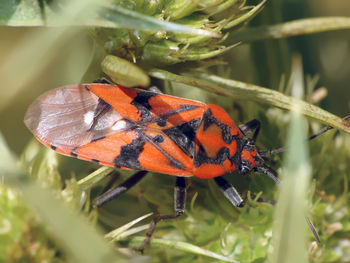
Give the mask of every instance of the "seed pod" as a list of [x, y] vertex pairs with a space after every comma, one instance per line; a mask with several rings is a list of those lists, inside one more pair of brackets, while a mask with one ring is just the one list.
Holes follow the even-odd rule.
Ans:
[[150, 79], [148, 75], [141, 69], [134, 64], [126, 60], [112, 55], [107, 55], [104, 59], [101, 64], [102, 69], [104, 73], [108, 75], [114, 82], [126, 87], [148, 87], [150, 84]]

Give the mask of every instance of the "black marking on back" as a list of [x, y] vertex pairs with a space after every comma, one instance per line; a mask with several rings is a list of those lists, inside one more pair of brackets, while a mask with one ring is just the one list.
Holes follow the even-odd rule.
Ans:
[[78, 157], [78, 153], [77, 155], [76, 153], [72, 151], [70, 154], [70, 156], [77, 158]]
[[96, 159], [91, 159], [91, 161], [99, 164], [100, 162], [100, 160]]
[[129, 144], [122, 146], [121, 149], [120, 153], [113, 161], [116, 166], [122, 166], [135, 169], [142, 169], [142, 168], [138, 160], [138, 158], [142, 151], [143, 151], [146, 140], [141, 132], [139, 130], [139, 137], [135, 139]]
[[105, 138], [107, 137], [104, 135], [102, 135], [98, 137], [92, 139], [91, 142], [93, 142], [104, 139]]
[[233, 140], [237, 139], [239, 137], [236, 135], [231, 135], [230, 132], [231, 127], [223, 123], [217, 119], [215, 117], [212, 113], [210, 109], [208, 109], [203, 115], [203, 120], [202, 118], [203, 124], [203, 129], [204, 131], [209, 128], [212, 124], [216, 124], [221, 130], [221, 134], [223, 141], [227, 144], [231, 144]]
[[174, 158], [161, 147], [158, 143], [154, 142], [154, 138], [156, 138], [161, 135], [158, 135], [153, 138], [144, 134], [145, 138], [156, 148], [169, 160], [169, 164], [173, 167], [180, 170], [185, 170], [186, 167], [180, 162]]
[[169, 117], [176, 114], [193, 110], [198, 108], [198, 106], [189, 104], [184, 104], [182, 105], [177, 109], [166, 113], [165, 113], [161, 115], [160, 116], [161, 119], [165, 119], [165, 120]]
[[231, 164], [235, 164], [237, 169], [240, 170], [242, 160], [241, 159], [241, 154], [245, 143], [244, 139], [238, 137], [237, 139], [236, 137], [236, 145], [237, 143], [236, 149], [237, 149], [235, 154], [230, 158]]
[[157, 93], [146, 91], [140, 91], [131, 103], [133, 105], [141, 112], [141, 118], [142, 120], [149, 117], [151, 115], [150, 111], [152, 107], [151, 106], [149, 103], [149, 99], [153, 97], [154, 96], [158, 95]]
[[153, 142], [157, 143], [158, 144], [164, 142], [164, 137], [162, 135], [159, 135], [155, 136], [153, 139], [152, 137]]
[[208, 157], [203, 146], [200, 143], [198, 146], [199, 148], [197, 152], [194, 157], [194, 163], [195, 167], [198, 167], [205, 163], [222, 165], [227, 158], [232, 164], [230, 165], [235, 164], [238, 169], [241, 164], [241, 154], [245, 141], [237, 135], [231, 135], [230, 131], [231, 127], [223, 123], [217, 119], [215, 117], [209, 108], [203, 115], [202, 121], [203, 123], [203, 131], [204, 131], [214, 124], [218, 126], [221, 130], [221, 136], [224, 142], [229, 145], [235, 140], [237, 144], [237, 149], [234, 155], [230, 157], [230, 151], [227, 147], [223, 147], [218, 151], [216, 156], [213, 158]]
[[99, 118], [108, 112], [112, 108], [111, 105], [104, 101], [103, 99], [99, 98], [98, 101], [98, 103], [95, 109], [94, 114], [93, 122], [91, 126], [88, 130], [88, 131], [92, 131], [95, 127], [97, 124]]
[[172, 157], [172, 156], [168, 154], [164, 155], [169, 159], [170, 162], [169, 162], [171, 166], [177, 169], [181, 170], [185, 170], [186, 167], [180, 162], [177, 160], [173, 158]]
[[163, 127], [165, 127], [167, 122], [167, 118], [171, 117], [170, 116], [178, 114], [184, 112], [193, 110], [199, 107], [195, 105], [182, 104], [178, 109], [162, 114], [152, 122], [156, 122], [158, 126]]
[[231, 163], [232, 163], [229, 150], [227, 147], [223, 147], [218, 151], [217, 155], [213, 158], [208, 157], [203, 146], [201, 145], [199, 145], [199, 149], [193, 160], [195, 167], [198, 167], [205, 163], [222, 165], [225, 160], [227, 159], [231, 161]]
[[166, 119], [162, 118], [158, 118], [156, 121], [157, 125], [161, 127], [165, 127], [166, 125]]
[[194, 152], [195, 136], [197, 131], [201, 120], [200, 119], [196, 119], [190, 121], [171, 128], [167, 129], [163, 131], [172, 141], [174, 141], [177, 146], [179, 146], [184, 153], [192, 158], [193, 158], [194, 154]]
[[58, 148], [52, 144], [50, 146], [51, 149], [56, 150]]

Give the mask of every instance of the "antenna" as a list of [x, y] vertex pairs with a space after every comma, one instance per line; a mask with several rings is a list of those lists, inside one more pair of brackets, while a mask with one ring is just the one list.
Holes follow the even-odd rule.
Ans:
[[264, 167], [255, 167], [254, 170], [256, 172], [264, 174], [271, 178], [276, 184], [279, 184], [280, 182], [278, 178], [270, 171], [273, 169], [269, 170], [268, 168]]
[[[280, 148], [275, 149], [271, 150], [263, 151], [258, 152], [260, 156], [264, 157], [271, 156], [271, 155], [279, 153], [284, 152], [289, 149], [286, 147], [282, 147]], [[326, 127], [322, 129], [318, 132], [310, 136], [306, 141], [310, 141], [316, 138], [330, 130], [331, 130], [335, 127], [329, 126]], [[350, 115], [349, 115], [345, 117], [344, 116], [343, 120], [346, 121], [350, 119]]]
[[[264, 174], [271, 178], [277, 185], [278, 183], [279, 185], [280, 181], [273, 173], [271, 168], [270, 171], [268, 168], [264, 167], [255, 167], [254, 170], [256, 172]], [[305, 217], [306, 220], [308, 225], [314, 236], [317, 242], [320, 243], [320, 238], [318, 233], [311, 221], [308, 217]]]

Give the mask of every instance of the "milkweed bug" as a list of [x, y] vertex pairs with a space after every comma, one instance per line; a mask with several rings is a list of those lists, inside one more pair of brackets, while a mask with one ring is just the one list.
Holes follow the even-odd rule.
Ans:
[[[146, 239], [141, 249], [143, 251], [159, 221], [178, 217], [184, 213], [186, 194], [186, 177], [194, 176], [205, 179], [213, 178], [225, 196], [234, 206], [243, 207], [244, 201], [236, 189], [221, 175], [237, 171], [241, 174], [252, 172], [265, 174], [278, 184], [279, 181], [273, 173], [264, 163], [262, 157], [285, 150], [282, 148], [275, 151], [258, 152], [255, 144], [260, 128], [260, 121], [254, 120], [238, 127], [223, 109], [215, 105], [209, 105], [196, 101], [139, 89], [101, 83], [66, 86], [49, 91], [38, 98], [28, 109], [24, 121], [39, 141], [61, 154], [117, 168], [140, 170], [121, 185], [102, 194], [95, 202], [96, 206], [100, 206], [112, 198], [124, 192], [141, 180], [148, 171], [152, 171], [176, 176], [175, 196], [175, 215], [159, 215], [154, 218], [146, 235]], [[253, 133], [251, 139], [246, 136]]]

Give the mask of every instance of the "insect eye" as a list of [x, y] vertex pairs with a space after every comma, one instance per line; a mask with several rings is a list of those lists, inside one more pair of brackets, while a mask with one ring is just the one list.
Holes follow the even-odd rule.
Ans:
[[255, 142], [251, 139], [250, 138], [246, 140], [244, 147], [244, 149], [250, 150], [250, 151], [254, 149], [255, 147]]
[[240, 174], [244, 175], [249, 173], [251, 170], [250, 165], [249, 167], [249, 162], [248, 162], [244, 160], [242, 160], [240, 168]]
[[242, 167], [241, 165], [240, 172], [243, 176], [244, 175], [250, 172], [250, 168], [247, 166], [243, 165]]

